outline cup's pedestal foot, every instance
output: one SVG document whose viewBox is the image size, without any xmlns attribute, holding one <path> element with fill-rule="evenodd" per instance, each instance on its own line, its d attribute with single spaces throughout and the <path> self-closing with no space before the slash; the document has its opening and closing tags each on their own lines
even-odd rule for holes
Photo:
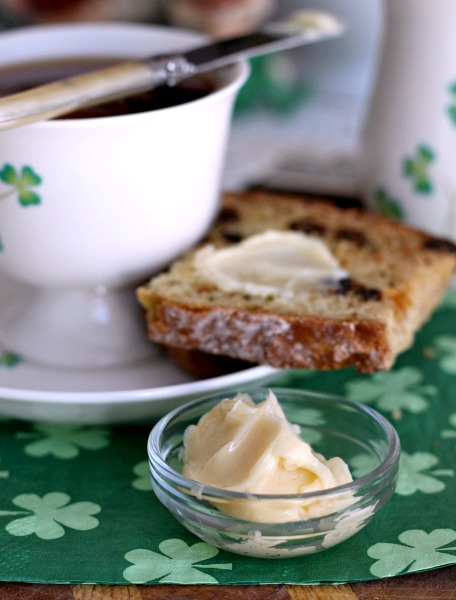
<svg viewBox="0 0 456 600">
<path fill-rule="evenodd" d="M 3 322 L 0 339 L 4 349 L 31 361 L 74 369 L 108 367 L 136 362 L 153 356 L 156 350 L 153 344 L 147 340 L 145 322 L 132 289 L 118 290 L 108 290 L 104 287 L 100 286 L 94 289 L 62 289 L 58 288 L 24 289 L 13 309 Z"/>
</svg>

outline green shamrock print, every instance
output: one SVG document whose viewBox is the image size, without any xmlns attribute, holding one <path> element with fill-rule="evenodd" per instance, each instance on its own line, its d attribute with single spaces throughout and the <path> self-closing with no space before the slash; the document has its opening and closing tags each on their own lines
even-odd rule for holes
<svg viewBox="0 0 456 600">
<path fill-rule="evenodd" d="M 456 413 L 452 413 L 449 418 L 449 422 L 451 426 L 454 429 L 446 429 L 442 430 L 441 435 L 443 439 L 449 439 L 456 440 Z"/>
<path fill-rule="evenodd" d="M 24 447 L 24 451 L 28 456 L 39 458 L 50 455 L 60 459 L 72 459 L 77 457 L 80 453 L 80 449 L 89 450 L 99 450 L 104 448 L 110 444 L 107 438 L 109 434 L 109 430 L 105 429 L 97 429 L 85 428 L 77 426 L 41 423 L 33 425 L 38 433 L 27 433 L 21 432 L 16 435 L 20 439 L 32 439 L 32 441 Z"/>
<path fill-rule="evenodd" d="M 375 199 L 376 203 L 377 211 L 384 216 L 397 220 L 404 220 L 405 216 L 402 206 L 398 200 L 390 196 L 384 188 L 378 188 L 375 193 Z"/>
<path fill-rule="evenodd" d="M 21 362 L 21 359 L 17 354 L 9 352 L 2 352 L 4 353 L 0 353 L 0 366 L 7 367 L 5 368 L 10 368 L 14 367 Z"/>
<path fill-rule="evenodd" d="M 403 164 L 403 174 L 412 181 L 414 191 L 420 194 L 429 194 L 433 192 L 433 185 L 428 173 L 430 165 L 435 159 L 435 154 L 427 145 L 422 145 L 417 148 L 415 157 L 406 157 Z"/>
<path fill-rule="evenodd" d="M 435 455 L 425 452 L 418 452 L 411 454 L 402 451 L 399 464 L 399 472 L 396 493 L 403 496 L 411 495 L 419 491 L 423 493 L 430 494 L 441 492 L 446 487 L 444 483 L 437 478 L 444 476 L 454 477 L 454 470 L 448 469 L 430 470 L 438 464 L 439 460 Z"/>
<path fill-rule="evenodd" d="M 313 426 L 319 427 L 324 425 L 325 421 L 321 411 L 317 409 L 312 409 L 296 406 L 291 408 L 287 408 L 287 419 L 292 423 L 302 423 L 307 425 L 310 427 L 302 429 L 301 436 L 306 442 L 312 445 L 322 441 L 322 433 L 312 428 Z"/>
<path fill-rule="evenodd" d="M 25 536 L 35 534 L 39 539 L 48 540 L 60 538 L 65 534 L 65 527 L 81 531 L 91 530 L 99 526 L 99 521 L 91 515 L 99 513 L 101 509 L 99 505 L 92 502 L 85 501 L 69 504 L 71 497 L 65 493 L 59 492 L 50 492 L 41 498 L 35 494 L 21 494 L 15 497 L 12 503 L 26 511 L 0 511 L 0 516 L 27 515 L 9 522 L 5 528 L 12 536 Z"/>
<path fill-rule="evenodd" d="M 416 571 L 434 568 L 454 563 L 455 556 L 447 552 L 456 552 L 456 546 L 450 547 L 444 547 L 456 540 L 456 531 L 449 529 L 437 529 L 428 534 L 422 530 L 409 530 L 400 534 L 398 538 L 401 544 L 389 543 L 377 543 L 370 547 L 367 552 L 368 556 L 378 560 L 370 568 L 371 573 L 378 578 L 398 575 L 412 570 Z"/>
<path fill-rule="evenodd" d="M 368 456 L 363 454 L 361 454 L 351 458 L 348 464 L 353 477 L 358 478 L 362 477 L 377 467 L 379 461 L 372 456 Z"/>
<path fill-rule="evenodd" d="M 310 378 L 315 375 L 319 375 L 317 371 L 309 369 L 305 369 L 295 370 L 290 369 L 289 372 L 285 372 L 280 378 L 277 382 L 277 385 L 281 387 L 290 387 L 301 386 L 303 378 Z"/>
<path fill-rule="evenodd" d="M 216 564 L 201 564 L 201 562 L 212 558 L 219 553 L 218 549 L 204 542 L 199 542 L 189 546 L 185 541 L 178 539 L 167 539 L 159 544 L 160 553 L 145 549 L 136 549 L 125 554 L 125 559 L 133 564 L 125 569 L 123 576 L 129 583 L 142 584 L 152 581 L 159 581 L 163 583 L 190 584 L 218 584 L 217 579 L 210 575 L 201 571 L 201 569 L 213 569 L 232 570 L 232 563 Z"/>
<path fill-rule="evenodd" d="M 443 310 L 447 309 L 456 310 L 456 294 L 455 294 L 450 291 L 450 292 L 445 295 L 442 301 L 438 307 L 438 310 Z"/>
<path fill-rule="evenodd" d="M 454 125 L 456 125 L 456 81 L 449 86 L 449 91 L 452 97 L 452 103 L 448 108 L 448 114 Z"/>
<path fill-rule="evenodd" d="M 250 60 L 251 74 L 237 98 L 235 107 L 236 113 L 242 113 L 251 109 L 259 104 L 278 113 L 287 114 L 300 103 L 309 92 L 307 86 L 300 81 L 288 81 L 281 75 L 283 58 L 276 54 L 256 57 Z M 257 93 L 261 88 L 261 96 Z"/>
<path fill-rule="evenodd" d="M 303 554 L 311 554 L 317 550 L 317 546 L 308 546 L 304 552 L 301 547 L 294 548 L 284 547 L 284 541 L 282 537 L 263 536 L 259 530 L 252 530 L 249 536 L 242 539 L 227 543 L 226 539 L 216 533 L 212 533 L 211 537 L 216 544 L 219 539 L 222 544 L 225 551 L 233 551 L 239 554 L 264 558 L 287 558 Z"/>
<path fill-rule="evenodd" d="M 149 465 L 148 461 L 142 461 L 137 463 L 133 469 L 134 474 L 137 475 L 137 479 L 133 479 L 132 486 L 136 489 L 142 491 L 148 491 L 152 490 L 150 475 Z"/>
<path fill-rule="evenodd" d="M 367 522 L 373 517 L 375 506 L 367 506 L 367 507 L 350 511 L 341 516 L 336 519 L 336 524 L 334 529 L 325 535 L 322 547 L 329 548 L 347 539 L 355 534 L 364 527 Z"/>
<path fill-rule="evenodd" d="M 445 372 L 449 374 L 456 374 L 456 336 L 447 335 L 443 335 L 436 338 L 433 343 L 433 348 L 439 358 L 439 367 Z"/>
<path fill-rule="evenodd" d="M 9 471 L 5 470 L 0 470 L 0 479 L 5 479 L 9 478 Z M 0 457 L 0 461 L 1 463 L 1 459 Z"/>
<path fill-rule="evenodd" d="M 24 207 L 32 205 L 37 205 L 41 203 L 41 198 L 36 192 L 30 189 L 42 183 L 42 178 L 29 166 L 23 166 L 19 174 L 11 164 L 5 164 L 0 171 L 0 181 L 12 187 L 12 190 L 1 195 L 0 199 L 5 198 L 17 192 L 20 205 Z"/>
<path fill-rule="evenodd" d="M 430 385 L 419 385 L 422 379 L 422 373 L 415 367 L 404 367 L 398 370 L 386 372 L 377 372 L 369 378 L 352 381 L 346 384 L 347 395 L 354 400 L 366 403 L 374 402 L 379 409 L 393 412 L 403 409 L 415 414 L 421 413 L 427 410 L 429 403 L 426 397 L 437 395 L 437 387 Z"/>
</svg>

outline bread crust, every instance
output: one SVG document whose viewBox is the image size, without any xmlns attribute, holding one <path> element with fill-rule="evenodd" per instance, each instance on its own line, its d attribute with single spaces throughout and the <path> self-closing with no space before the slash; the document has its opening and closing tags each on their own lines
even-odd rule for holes
<svg viewBox="0 0 456 600">
<path fill-rule="evenodd" d="M 317 236 L 324 241 L 350 275 L 350 279 L 337 288 L 313 292 L 289 302 L 274 298 L 265 300 L 239 293 L 223 292 L 194 270 L 191 251 L 168 270 L 137 290 L 139 302 L 145 308 L 148 334 L 152 341 L 178 348 L 203 352 L 281 368 L 306 368 L 324 370 L 354 366 L 360 371 L 369 372 L 391 368 L 397 355 L 413 343 L 414 333 L 427 319 L 442 297 L 456 268 L 456 248 L 452 243 L 375 214 L 356 209 L 344 209 L 313 199 L 260 192 L 226 194 L 220 217 L 203 242 L 209 242 L 217 247 L 235 244 L 249 236 L 272 227 L 287 230 L 292 229 Z"/>
<path fill-rule="evenodd" d="M 323 370 L 334 369 L 353 365 L 361 371 L 388 369 L 394 360 L 388 344 L 385 324 L 373 321 L 336 321 L 306 317 L 287 317 L 259 311 L 253 313 L 227 307 L 205 310 L 200 307 L 171 303 L 164 299 L 158 299 L 153 312 L 154 317 L 149 319 L 147 325 L 149 337 L 165 345 L 190 350 L 197 348 L 206 353 L 227 356 L 258 364 L 266 364 L 280 368 L 305 368 Z"/>
</svg>

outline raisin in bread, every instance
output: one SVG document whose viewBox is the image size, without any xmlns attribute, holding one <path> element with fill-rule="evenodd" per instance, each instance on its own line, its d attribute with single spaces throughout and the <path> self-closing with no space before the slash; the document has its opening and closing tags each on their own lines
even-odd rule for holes
<svg viewBox="0 0 456 600">
<path fill-rule="evenodd" d="M 150 340 L 177 348 L 199 351 L 281 368 L 333 369 L 352 365 L 364 372 L 389 369 L 398 355 L 412 344 L 415 332 L 426 321 L 448 287 L 456 267 L 456 248 L 452 243 L 375 214 L 355 208 L 343 209 L 324 201 L 288 195 L 262 192 L 226 193 L 218 219 L 200 246 L 209 243 L 217 248 L 229 246 L 268 229 L 302 232 L 322 240 L 348 275 L 331 286 L 319 286 L 296 295 L 292 299 L 279 296 L 261 297 L 237 291 L 225 292 L 195 269 L 193 261 L 196 248 L 170 266 L 168 270 L 137 289 L 138 301 L 145 309 L 148 333 Z"/>
</svg>

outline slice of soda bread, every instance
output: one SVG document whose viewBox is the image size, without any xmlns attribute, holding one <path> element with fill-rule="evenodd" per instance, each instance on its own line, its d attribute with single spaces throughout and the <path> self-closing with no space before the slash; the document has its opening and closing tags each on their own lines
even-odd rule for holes
<svg viewBox="0 0 456 600">
<path fill-rule="evenodd" d="M 145 310 L 148 333 L 151 340 L 172 347 L 209 353 L 281 368 L 335 369 L 352 365 L 364 372 L 390 369 L 398 355 L 412 344 L 415 332 L 428 318 L 449 286 L 456 267 L 456 246 L 450 242 L 361 209 L 340 207 L 318 199 L 256 191 L 225 194 L 218 219 L 201 244 L 137 290 L 138 300 Z M 290 296 L 274 295 L 262 296 L 242 291 L 226 291 L 194 266 L 195 251 L 208 243 L 218 248 L 236 245 L 250 236 L 272 229 L 298 232 L 321 239 L 347 275 L 329 285 L 317 285 Z"/>
</svg>

